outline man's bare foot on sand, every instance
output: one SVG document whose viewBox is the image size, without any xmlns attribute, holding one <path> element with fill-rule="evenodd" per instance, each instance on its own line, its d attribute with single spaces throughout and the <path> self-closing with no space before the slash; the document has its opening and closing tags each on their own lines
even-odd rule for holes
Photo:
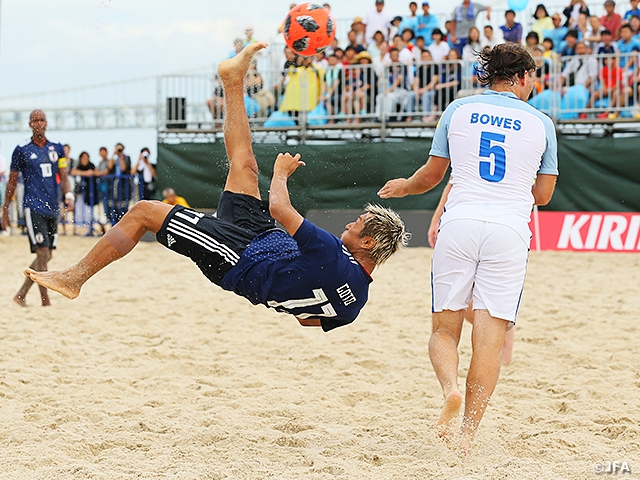
<svg viewBox="0 0 640 480">
<path fill-rule="evenodd" d="M 248 44 L 242 51 L 232 58 L 221 62 L 218 67 L 218 73 L 223 82 L 227 83 L 236 81 L 243 82 L 249 67 L 251 61 L 254 55 L 259 51 L 267 47 L 267 43 L 261 42 Z"/>
<path fill-rule="evenodd" d="M 81 287 L 78 282 L 68 270 L 63 271 L 41 272 L 36 271 L 30 268 L 24 269 L 24 274 L 36 283 L 44 287 L 55 291 L 70 299 L 74 299 L 79 295 Z"/>
<path fill-rule="evenodd" d="M 458 417 L 460 411 L 462 400 L 462 394 L 457 390 L 453 390 L 448 393 L 442 409 L 440 417 L 436 425 L 436 428 L 438 436 L 448 443 L 453 439 L 454 434 L 451 422 Z"/>
<path fill-rule="evenodd" d="M 20 296 L 21 295 L 17 295 L 13 297 L 13 301 L 17 304 L 22 307 L 27 307 L 26 299 Z"/>
</svg>

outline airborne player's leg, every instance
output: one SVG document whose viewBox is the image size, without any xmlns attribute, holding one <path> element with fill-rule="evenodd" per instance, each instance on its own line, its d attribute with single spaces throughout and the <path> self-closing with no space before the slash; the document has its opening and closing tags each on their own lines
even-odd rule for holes
<svg viewBox="0 0 640 480">
<path fill-rule="evenodd" d="M 156 233 L 161 227 L 166 217 L 174 207 L 157 201 L 140 201 L 112 228 L 104 235 L 82 260 L 66 270 L 47 272 L 38 272 L 28 267 L 24 272 L 30 279 L 42 286 L 55 291 L 71 299 L 77 298 L 84 283 L 95 274 L 112 262 L 121 258 L 131 251 L 147 230 Z"/>
<path fill-rule="evenodd" d="M 252 148 L 252 139 L 244 102 L 245 87 L 244 82 L 250 63 L 255 53 L 266 47 L 267 43 L 256 43 L 247 45 L 238 55 L 221 63 L 217 69 L 224 86 L 225 115 L 224 124 L 224 138 L 230 169 L 225 186 L 225 191 L 249 195 L 260 199 L 260 194 L 258 186 L 258 166 Z"/>
</svg>

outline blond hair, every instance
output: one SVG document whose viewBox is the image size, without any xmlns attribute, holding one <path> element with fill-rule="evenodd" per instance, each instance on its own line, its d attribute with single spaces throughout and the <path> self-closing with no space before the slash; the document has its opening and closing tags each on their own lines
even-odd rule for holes
<svg viewBox="0 0 640 480">
<path fill-rule="evenodd" d="M 405 226 L 399 215 L 394 211 L 376 204 L 367 204 L 365 210 L 369 215 L 365 218 L 364 226 L 359 237 L 370 236 L 375 240 L 375 245 L 369 252 L 370 257 L 377 267 L 382 264 L 401 248 L 407 246 L 411 234 L 405 231 Z"/>
</svg>

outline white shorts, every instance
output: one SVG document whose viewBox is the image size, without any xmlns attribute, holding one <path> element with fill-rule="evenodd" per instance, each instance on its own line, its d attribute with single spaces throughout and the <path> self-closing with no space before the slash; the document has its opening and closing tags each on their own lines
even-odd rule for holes
<svg viewBox="0 0 640 480">
<path fill-rule="evenodd" d="M 515 324 L 518 309 L 524 284 L 529 250 L 520 235 L 513 229 L 505 225 L 470 219 L 454 219 L 442 226 L 438 235 L 432 261 L 432 312 L 439 312 L 446 310 L 456 311 L 466 309 L 472 300 L 474 310 L 487 309 L 492 317 L 506 320 Z"/>
</svg>

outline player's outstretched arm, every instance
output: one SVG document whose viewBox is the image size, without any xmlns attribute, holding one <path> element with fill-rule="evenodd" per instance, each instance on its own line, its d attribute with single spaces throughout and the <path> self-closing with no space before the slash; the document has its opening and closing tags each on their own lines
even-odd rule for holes
<svg viewBox="0 0 640 480">
<path fill-rule="evenodd" d="M 6 186 L 5 196 L 2 213 L 2 222 L 1 224 L 2 230 L 6 230 L 10 229 L 11 223 L 10 224 L 9 208 L 14 195 L 18 180 L 19 174 L 20 172 L 11 170 L 10 173 L 9 180 Z"/>
<path fill-rule="evenodd" d="M 298 167 L 307 165 L 300 158 L 300 154 L 296 154 L 294 158 L 288 153 L 277 155 L 274 166 L 274 170 L 269 195 L 269 204 L 270 212 L 274 219 L 284 226 L 288 233 L 293 236 L 304 221 L 303 216 L 293 207 L 291 203 L 287 184 L 289 176 L 293 174 Z"/>
<path fill-rule="evenodd" d="M 422 194 L 432 189 L 441 182 L 451 161 L 447 158 L 434 156 L 430 156 L 426 164 L 419 168 L 409 179 L 401 178 L 388 181 L 379 191 L 378 194 L 381 198 L 401 198 L 410 195 Z"/>
<path fill-rule="evenodd" d="M 452 187 L 451 183 L 448 183 L 443 191 L 438 205 L 433 215 L 431 220 L 430 225 L 428 232 L 428 241 L 432 248 L 435 247 L 436 242 L 437 238 L 440 221 L 440 219 L 444 212 L 444 207 L 448 199 L 449 193 Z"/>
</svg>

